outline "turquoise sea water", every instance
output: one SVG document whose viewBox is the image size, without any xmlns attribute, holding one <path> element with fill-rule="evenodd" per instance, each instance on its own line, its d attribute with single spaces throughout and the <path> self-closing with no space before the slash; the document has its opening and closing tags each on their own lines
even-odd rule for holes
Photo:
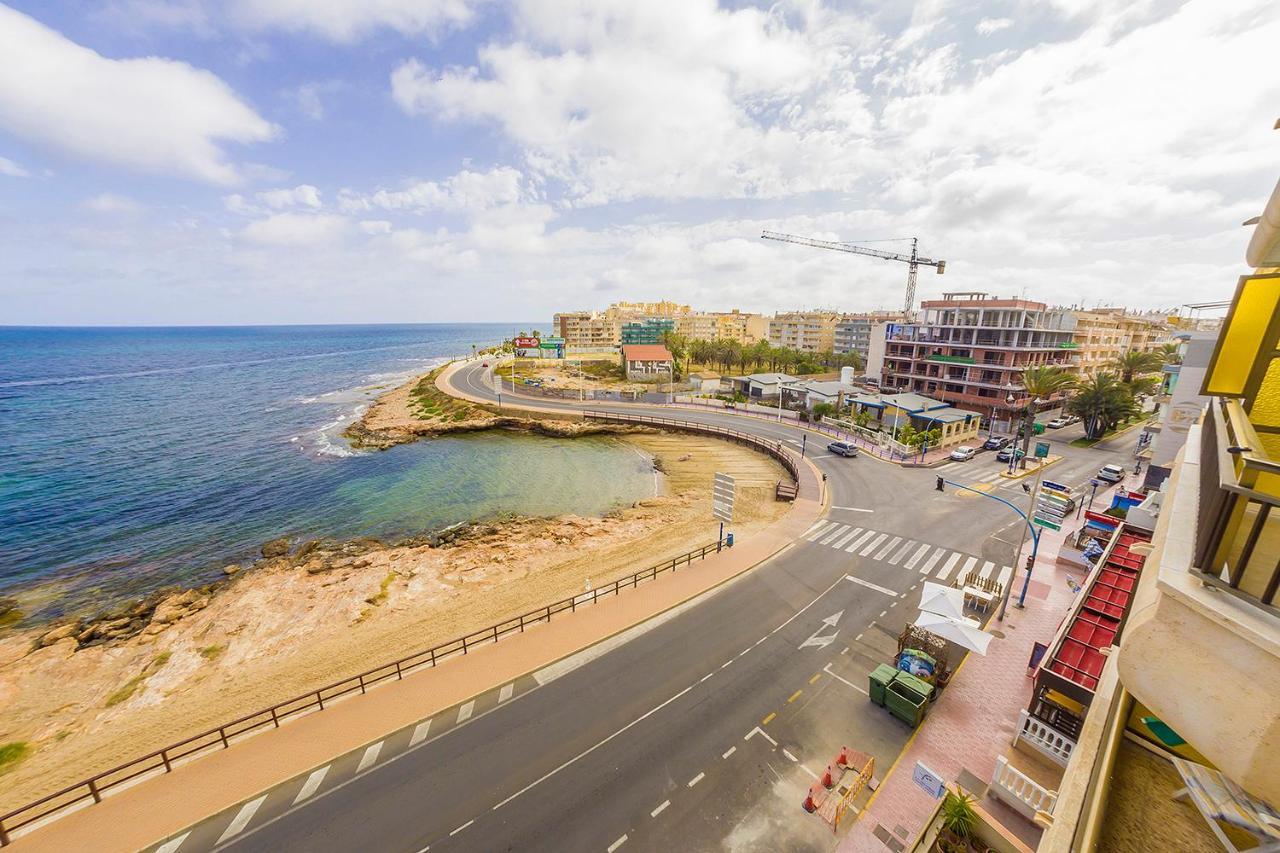
<svg viewBox="0 0 1280 853">
<path fill-rule="evenodd" d="M 446 359 L 511 335 L 516 326 L 462 323 L 458 325 L 99 329 L 0 328 L 0 594 L 16 595 L 35 617 L 89 609 L 170 584 L 201 582 L 218 576 L 223 564 L 253 557 L 262 541 L 278 536 L 348 538 L 367 535 L 391 538 L 506 512 L 541 515 L 571 512 L 595 515 L 654 493 L 650 461 L 628 445 L 608 438 L 554 439 L 497 432 L 424 441 L 379 452 L 352 452 L 339 435 L 374 395 Z"/>
</svg>

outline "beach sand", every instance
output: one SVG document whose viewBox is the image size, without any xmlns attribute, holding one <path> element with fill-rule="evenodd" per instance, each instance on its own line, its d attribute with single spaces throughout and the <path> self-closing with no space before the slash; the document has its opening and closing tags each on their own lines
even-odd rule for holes
<svg viewBox="0 0 1280 853">
<path fill-rule="evenodd" d="M 710 515 L 711 474 L 720 470 L 738 477 L 738 519 L 731 529 L 742 538 L 782 516 L 790 506 L 773 501 L 772 485 L 787 475 L 773 459 L 730 443 L 700 436 L 652 434 L 627 435 L 638 451 L 653 454 L 664 474 L 658 478 L 659 496 L 601 518 L 513 519 L 476 527 L 455 543 L 435 548 L 425 544 L 371 547 L 362 553 L 316 552 L 302 558 L 278 557 L 239 574 L 209 596 L 189 594 L 187 609 L 162 606 L 142 634 L 80 649 L 72 637 L 32 650 L 43 629 L 0 635 L 0 744 L 23 741 L 31 747 L 25 758 L 0 770 L 0 811 L 5 811 L 120 763 L 286 698 L 582 591 L 588 578 L 595 587 L 716 539 L 718 525 Z"/>
</svg>

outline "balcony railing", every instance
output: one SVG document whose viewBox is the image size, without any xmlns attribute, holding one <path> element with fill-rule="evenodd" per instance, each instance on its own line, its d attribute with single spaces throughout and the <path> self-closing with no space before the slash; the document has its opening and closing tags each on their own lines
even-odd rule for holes
<svg viewBox="0 0 1280 853">
<path fill-rule="evenodd" d="M 1206 583 L 1228 591 L 1279 616 L 1276 597 L 1280 583 L 1280 514 L 1272 510 L 1280 505 L 1280 461 L 1272 459 L 1239 400 L 1214 400 L 1207 408 L 1201 432 L 1200 463 L 1200 498 L 1194 572 Z"/>
<path fill-rule="evenodd" d="M 1022 740 L 1032 746 L 1043 755 L 1061 766 L 1066 767 L 1076 744 L 1075 740 L 1032 715 L 1025 709 L 1020 712 L 1014 743 Z"/>
<path fill-rule="evenodd" d="M 1004 756 L 999 756 L 992 780 L 991 793 L 1029 820 L 1034 820 L 1038 813 L 1051 814 L 1057 799 L 1057 792 L 1046 789 L 1008 763 Z"/>
</svg>

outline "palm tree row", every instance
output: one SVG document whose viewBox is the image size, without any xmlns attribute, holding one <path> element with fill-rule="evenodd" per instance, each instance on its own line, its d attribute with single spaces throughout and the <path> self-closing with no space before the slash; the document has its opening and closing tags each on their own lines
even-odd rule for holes
<svg viewBox="0 0 1280 853">
<path fill-rule="evenodd" d="M 1068 412 L 1081 418 L 1087 438 L 1098 439 L 1141 411 L 1141 400 L 1156 393 L 1161 381 L 1153 375 L 1165 364 L 1178 360 L 1177 345 L 1153 352 L 1126 351 L 1107 365 L 1112 369 L 1081 379 L 1074 378 L 1061 367 L 1039 366 L 1029 368 L 1023 372 L 1023 386 L 1032 398 L 1047 399 L 1062 392 L 1071 393 L 1065 407 Z"/>
<path fill-rule="evenodd" d="M 732 339 L 690 339 L 675 332 L 664 333 L 663 341 L 676 360 L 684 362 L 686 373 L 691 363 L 715 367 L 723 371 L 752 369 L 788 372 L 803 375 L 846 366 L 861 368 L 863 359 L 856 353 L 808 352 L 785 347 L 776 347 L 763 340 L 748 344 Z"/>
</svg>

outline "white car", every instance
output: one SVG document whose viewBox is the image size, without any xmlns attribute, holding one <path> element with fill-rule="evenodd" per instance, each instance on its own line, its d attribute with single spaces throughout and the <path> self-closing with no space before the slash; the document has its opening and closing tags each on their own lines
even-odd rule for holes
<svg viewBox="0 0 1280 853">
<path fill-rule="evenodd" d="M 1125 477 L 1125 471 L 1120 465 L 1110 464 L 1102 467 L 1097 474 L 1097 478 L 1101 480 L 1113 483 L 1120 483 Z"/>
<path fill-rule="evenodd" d="M 1046 427 L 1050 429 L 1059 429 L 1067 426 L 1071 424 L 1070 418 L 1064 416 L 1055 418 L 1046 423 Z"/>
<path fill-rule="evenodd" d="M 967 446 L 961 446 L 954 449 L 950 455 L 950 459 L 956 461 L 966 461 L 972 459 L 977 453 L 977 449 Z"/>
</svg>

